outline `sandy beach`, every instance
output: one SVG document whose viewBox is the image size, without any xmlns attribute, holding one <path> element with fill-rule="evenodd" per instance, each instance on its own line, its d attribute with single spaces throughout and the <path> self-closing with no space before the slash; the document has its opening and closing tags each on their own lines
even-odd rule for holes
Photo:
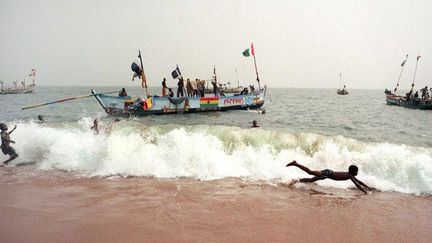
<svg viewBox="0 0 432 243">
<path fill-rule="evenodd" d="M 5 242 L 191 242 L 283 242 L 291 241 L 352 242 L 428 242 L 432 227 L 429 222 L 432 215 L 432 199 L 427 196 L 418 196 L 396 193 L 375 192 L 370 195 L 362 195 L 358 190 L 346 190 L 323 188 L 315 185 L 306 187 L 289 187 L 256 182 L 248 182 L 237 178 L 212 181 L 202 181 L 185 178 L 165 180 L 150 178 L 82 178 L 68 172 L 54 171 L 39 171 L 28 165 L 27 167 L 5 168 L 0 169 L 1 193 L 0 206 L 0 241 Z"/>
</svg>

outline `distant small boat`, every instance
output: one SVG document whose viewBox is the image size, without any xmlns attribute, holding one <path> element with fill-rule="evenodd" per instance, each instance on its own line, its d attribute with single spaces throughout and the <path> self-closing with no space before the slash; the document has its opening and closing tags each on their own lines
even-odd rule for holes
<svg viewBox="0 0 432 243">
<path fill-rule="evenodd" d="M 350 93 L 344 89 L 340 90 L 339 88 L 337 91 L 338 96 L 339 95 L 346 95 Z"/>
<path fill-rule="evenodd" d="M 348 95 L 349 93 L 350 92 L 346 91 L 346 84 L 345 86 L 344 84 L 342 89 L 338 89 L 337 92 L 338 95 Z M 342 82 L 341 74 L 340 72 L 340 87 Z"/>
<path fill-rule="evenodd" d="M 20 87 L 17 85 L 18 81 L 13 81 L 13 87 L 4 87 L 4 82 L 2 81 L 0 81 L 0 95 L 11 94 L 22 94 L 31 93 L 35 87 L 35 81 L 36 69 L 32 69 L 32 71 L 29 76 L 33 77 L 33 80 L 31 84 L 26 86 L 25 81 L 21 82 L 22 86 Z"/>
</svg>

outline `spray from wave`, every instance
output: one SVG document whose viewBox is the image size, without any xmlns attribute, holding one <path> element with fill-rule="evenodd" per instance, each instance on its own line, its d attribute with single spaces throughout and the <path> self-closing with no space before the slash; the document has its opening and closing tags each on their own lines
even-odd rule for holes
<svg viewBox="0 0 432 243">
<path fill-rule="evenodd" d="M 246 178 L 252 180 L 274 180 L 287 181 L 293 178 L 311 177 L 297 168 L 285 168 L 286 163 L 295 160 L 315 170 L 327 168 L 345 172 L 350 164 L 357 164 L 360 169 L 358 177 L 367 184 L 380 190 L 420 194 L 432 194 L 432 149 L 385 143 L 368 143 L 339 136 L 331 137 L 308 133 L 296 134 L 279 131 L 220 126 L 187 126 L 169 125 L 148 127 L 136 121 L 123 121 L 115 123 L 106 122 L 102 124 L 101 133 L 97 136 L 89 129 L 92 121 L 87 117 L 76 123 L 67 123 L 52 125 L 29 123 L 21 123 L 11 138 L 17 142 L 14 146 L 20 155 L 19 159 L 11 163 L 36 162 L 41 170 L 57 169 L 78 172 L 85 176 L 147 176 L 159 178 L 189 177 L 206 180 L 234 177 Z M 343 188 L 354 187 L 350 181 L 339 182 L 324 180 L 317 183 L 323 186 L 329 186 Z"/>
</svg>

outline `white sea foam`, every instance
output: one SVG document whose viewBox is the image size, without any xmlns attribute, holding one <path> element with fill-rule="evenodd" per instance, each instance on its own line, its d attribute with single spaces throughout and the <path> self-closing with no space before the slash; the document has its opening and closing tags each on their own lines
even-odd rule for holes
<svg viewBox="0 0 432 243">
<path fill-rule="evenodd" d="M 217 126 L 199 126 L 181 127 L 172 125 L 147 127 L 138 122 L 124 121 L 112 124 L 102 123 L 101 133 L 97 136 L 89 129 L 92 121 L 86 118 L 77 123 L 52 126 L 30 123 L 22 123 L 12 135 L 12 139 L 16 141 L 15 147 L 20 156 L 12 165 L 25 162 L 37 162 L 38 167 L 43 170 L 58 169 L 78 172 L 86 176 L 151 176 L 159 178 L 189 177 L 209 180 L 227 177 L 245 177 L 252 180 L 277 180 L 286 181 L 294 178 L 311 177 L 296 167 L 285 168 L 286 163 L 294 159 L 314 170 L 328 168 L 345 172 L 350 164 L 357 164 L 360 169 L 358 178 L 371 186 L 384 191 L 397 191 L 407 193 L 432 193 L 432 149 L 385 143 L 368 143 L 340 136 L 330 137 L 314 134 L 296 134 L 260 129 L 243 129 L 235 127 Z M 350 181 L 338 182 L 330 180 L 318 181 L 319 185 L 346 188 L 354 186 Z"/>
</svg>

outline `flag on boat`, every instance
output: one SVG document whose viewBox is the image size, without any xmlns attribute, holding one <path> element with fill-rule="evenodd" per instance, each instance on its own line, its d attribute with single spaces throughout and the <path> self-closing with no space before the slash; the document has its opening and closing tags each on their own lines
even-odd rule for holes
<svg viewBox="0 0 432 243">
<path fill-rule="evenodd" d="M 207 108 L 218 107 L 219 99 L 219 97 L 201 97 L 200 100 L 200 108 Z"/>
<path fill-rule="evenodd" d="M 252 42 L 251 44 L 251 52 L 252 56 L 255 56 L 254 47 Z"/>
<path fill-rule="evenodd" d="M 242 52 L 244 53 L 242 53 L 244 57 L 249 57 L 250 55 L 249 49 L 250 50 L 248 47 L 245 51 Z"/>
<path fill-rule="evenodd" d="M 243 56 L 248 57 L 252 54 L 252 56 L 255 56 L 255 53 L 253 43 L 251 43 L 251 47 L 246 49 L 244 49 L 246 50 L 242 52 Z"/>
<path fill-rule="evenodd" d="M 181 73 L 178 66 L 177 66 L 175 70 L 174 71 L 173 70 L 171 74 L 174 80 L 175 79 L 176 79 L 181 76 Z"/>
</svg>

